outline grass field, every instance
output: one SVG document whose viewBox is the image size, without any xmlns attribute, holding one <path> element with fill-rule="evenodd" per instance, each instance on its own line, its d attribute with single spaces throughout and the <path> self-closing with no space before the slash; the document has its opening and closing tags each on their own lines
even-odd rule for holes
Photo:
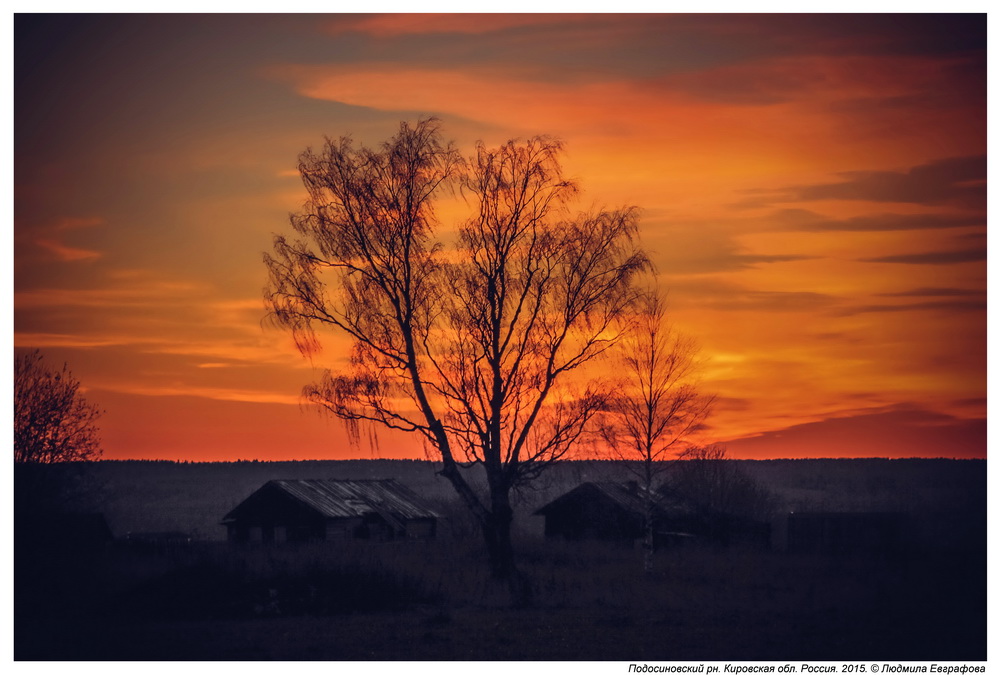
<svg viewBox="0 0 1000 675">
<path fill-rule="evenodd" d="M 67 571 L 57 562 L 19 581 L 16 659 L 122 660 L 223 659 L 325 660 L 329 659 L 732 660 L 822 659 L 977 660 L 986 657 L 986 555 L 921 554 L 887 558 L 866 556 L 838 558 L 787 555 L 769 551 L 694 549 L 660 553 L 653 575 L 644 577 L 638 553 L 632 550 L 522 542 L 522 566 L 534 590 L 530 604 L 521 608 L 507 607 L 505 588 L 495 586 L 482 572 L 485 566 L 476 547 L 454 542 L 403 546 L 371 544 L 334 554 L 317 546 L 296 550 L 236 549 L 215 545 L 169 554 L 113 550 L 95 554 L 86 567 Z"/>
<path fill-rule="evenodd" d="M 431 542 L 357 543 L 349 546 L 233 547 L 208 537 L 172 548 L 138 549 L 122 542 L 90 551 L 61 551 L 57 541 L 49 549 L 15 549 L 15 658 L 19 660 L 563 660 L 982 660 L 986 653 L 985 463 L 860 465 L 872 471 L 846 471 L 843 463 L 822 477 L 801 470 L 808 465 L 777 466 L 755 465 L 778 493 L 796 495 L 815 489 L 826 506 L 839 499 L 895 500 L 911 514 L 936 515 L 936 524 L 916 545 L 892 555 L 795 555 L 776 550 L 690 546 L 657 552 L 653 574 L 643 575 L 640 550 L 595 544 L 545 541 L 530 526 L 519 529 L 519 564 L 533 591 L 524 607 L 511 608 L 507 591 L 488 579 L 482 546 L 458 509 L 442 537 Z M 147 530 L 176 529 L 217 518 L 226 501 L 269 478 L 287 476 L 289 466 L 145 465 L 106 466 L 105 485 L 126 480 L 118 493 L 104 499 L 121 523 L 123 505 L 133 504 L 132 520 Z M 607 466 L 569 466 L 520 500 L 521 515 L 574 481 L 598 478 Z M 432 471 L 416 463 L 399 465 L 411 486 L 438 485 Z M 360 473 L 387 469 L 375 463 L 339 467 Z M 965 529 L 961 536 L 936 538 L 935 531 Z M 449 509 L 446 491 L 430 496 Z"/>
</svg>

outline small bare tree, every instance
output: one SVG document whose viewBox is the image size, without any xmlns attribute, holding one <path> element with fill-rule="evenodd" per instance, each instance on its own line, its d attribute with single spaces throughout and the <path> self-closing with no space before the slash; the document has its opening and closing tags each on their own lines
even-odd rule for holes
<svg viewBox="0 0 1000 675">
<path fill-rule="evenodd" d="M 97 407 L 88 403 L 80 393 L 80 385 L 64 363 L 61 370 L 48 369 L 39 350 L 14 357 L 14 446 L 15 528 L 21 543 L 24 535 L 36 530 L 37 520 L 47 513 L 76 508 L 92 496 L 92 486 L 85 481 L 88 462 L 99 459 L 102 454 L 97 425 L 101 412 Z"/>
<path fill-rule="evenodd" d="M 88 403 L 79 392 L 80 384 L 64 364 L 61 371 L 50 370 L 43 364 L 41 352 L 35 351 L 14 358 L 14 459 L 16 464 L 50 464 L 66 462 L 97 460 L 102 453 L 96 423 L 102 413 L 98 408 Z"/>
<path fill-rule="evenodd" d="M 571 391 L 568 375 L 597 358 L 617 342 L 636 296 L 635 280 L 649 265 L 636 244 L 637 209 L 603 210 L 572 216 L 566 208 L 577 187 L 561 174 L 559 142 L 543 136 L 490 148 L 480 144 L 469 159 L 440 139 L 440 123 L 432 119 L 401 125 L 397 134 L 377 149 L 356 146 L 347 138 L 327 141 L 321 153 L 303 152 L 298 166 L 309 197 L 303 211 L 291 218 L 299 240 L 276 236 L 273 254 L 264 255 L 271 277 L 265 296 L 274 321 L 291 330 L 303 354 L 319 351 L 317 329 L 332 328 L 348 336 L 353 344 L 349 366 L 304 389 L 307 397 L 351 425 L 367 423 L 420 434 L 442 464 L 441 470 L 480 524 L 494 577 L 511 580 L 517 577 L 511 538 L 511 491 L 566 455 L 604 403 L 596 388 Z M 454 246 L 445 247 L 434 208 L 435 200 L 449 185 L 462 191 L 471 215 L 457 226 Z M 486 493 L 478 492 L 462 471 L 471 464 L 485 467 Z"/>
<path fill-rule="evenodd" d="M 716 445 L 701 447 L 692 447 L 685 450 L 671 468 L 670 485 L 672 492 L 705 516 L 733 516 L 752 521 L 767 521 L 778 505 L 776 497 L 763 485 L 749 475 L 729 456 L 725 447 Z"/>
<path fill-rule="evenodd" d="M 651 572 L 654 549 L 654 522 L 657 488 L 668 461 L 688 450 L 693 434 L 710 413 L 714 398 L 701 392 L 694 378 L 698 364 L 698 348 L 693 340 L 677 332 L 667 319 L 665 302 L 659 292 L 651 291 L 642 301 L 639 307 L 635 332 L 625 340 L 620 356 L 622 381 L 609 398 L 600 433 L 607 447 L 639 477 L 645 508 L 644 568 Z"/>
</svg>

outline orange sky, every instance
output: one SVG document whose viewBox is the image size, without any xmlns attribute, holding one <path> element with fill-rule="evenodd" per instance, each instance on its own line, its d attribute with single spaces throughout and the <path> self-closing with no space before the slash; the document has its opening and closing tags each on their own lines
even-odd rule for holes
<svg viewBox="0 0 1000 675">
<path fill-rule="evenodd" d="M 54 365 L 66 361 L 101 408 L 105 457 L 222 460 L 424 456 L 411 437 L 381 433 L 377 448 L 351 448 L 340 425 L 302 407 L 299 392 L 315 373 L 282 332 L 262 328 L 263 253 L 306 197 L 294 170 L 298 153 L 329 134 L 374 144 L 391 135 L 400 121 L 435 114 L 462 148 L 545 132 L 566 141 L 565 167 L 583 186 L 582 206 L 635 204 L 643 208 L 642 235 L 669 295 L 672 319 L 703 346 L 705 388 L 720 398 L 706 435 L 739 457 L 888 456 L 986 457 L 986 19 L 978 15 L 382 15 L 152 15 L 15 17 L 15 91 L 14 349 L 40 348 Z M 332 343 L 315 365 L 336 367 L 341 355 Z"/>
</svg>

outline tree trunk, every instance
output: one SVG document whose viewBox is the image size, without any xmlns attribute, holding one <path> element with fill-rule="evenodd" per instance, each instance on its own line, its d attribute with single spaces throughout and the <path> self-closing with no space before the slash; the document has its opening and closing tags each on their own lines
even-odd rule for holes
<svg viewBox="0 0 1000 675">
<path fill-rule="evenodd" d="M 651 574 L 653 570 L 653 516 L 650 509 L 646 509 L 646 535 L 642 544 L 643 553 L 642 568 L 646 574 Z"/>
<path fill-rule="evenodd" d="M 652 442 L 646 446 L 644 492 L 644 540 L 643 544 L 644 554 L 644 573 L 649 576 L 653 571 L 654 540 L 654 511 L 653 478 L 654 474 L 653 463 L 653 453 Z"/>
<path fill-rule="evenodd" d="M 517 567 L 511 537 L 511 527 L 513 519 L 513 511 L 509 503 L 509 496 L 505 493 L 493 495 L 493 510 L 481 524 L 490 564 L 491 576 L 495 581 L 506 584 L 511 604 L 517 608 L 529 605 L 532 598 L 532 588 L 527 578 Z"/>
<path fill-rule="evenodd" d="M 531 589 L 526 577 L 517 569 L 511 537 L 511 527 L 513 519 L 513 510 L 510 505 L 509 489 L 499 482 L 491 482 L 490 495 L 490 507 L 488 511 L 461 475 L 455 462 L 446 454 L 446 460 L 440 474 L 448 479 L 479 522 L 488 554 L 491 577 L 498 582 L 506 583 L 510 592 L 511 602 L 518 607 L 528 604 L 531 598 Z"/>
<path fill-rule="evenodd" d="M 491 574 L 494 579 L 506 581 L 513 577 L 516 572 L 511 535 L 512 510 L 508 506 L 505 511 L 494 510 L 482 524 L 483 533 L 489 558 Z"/>
<path fill-rule="evenodd" d="M 653 517 L 651 505 L 649 502 L 649 497 L 647 497 L 647 501 L 645 523 L 645 533 L 643 546 L 644 552 L 644 572 L 647 576 L 652 573 L 653 567 L 654 543 L 654 536 Z"/>
</svg>

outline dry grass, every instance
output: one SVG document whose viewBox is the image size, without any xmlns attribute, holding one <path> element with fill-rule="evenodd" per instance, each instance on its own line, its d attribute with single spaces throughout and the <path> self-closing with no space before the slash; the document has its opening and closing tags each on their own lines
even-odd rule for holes
<svg viewBox="0 0 1000 675">
<path fill-rule="evenodd" d="M 858 494 L 870 494 L 913 514 L 923 504 L 921 551 L 893 558 L 793 556 L 773 551 L 692 547 L 657 553 L 653 574 L 643 575 L 640 551 L 592 544 L 549 542 L 530 535 L 539 528 L 522 527 L 518 562 L 533 591 L 528 606 L 511 609 L 507 589 L 488 578 L 485 556 L 474 527 L 426 465 L 406 462 L 389 467 L 450 515 L 439 541 L 327 546 L 236 548 L 215 540 L 151 553 L 119 546 L 87 555 L 15 551 L 15 658 L 88 660 L 250 659 L 723 660 L 978 660 L 986 657 L 985 466 L 937 461 L 761 462 L 752 466 L 772 488 L 787 496 L 815 487 L 831 509 Z M 111 488 L 105 509 L 114 531 L 178 529 L 210 538 L 221 536 L 220 516 L 265 480 L 289 475 L 363 477 L 388 470 L 386 463 L 333 463 L 206 465 L 110 464 L 102 468 Z M 607 479 L 607 465 L 569 464 L 520 498 L 521 523 L 538 505 L 583 480 Z"/>
<path fill-rule="evenodd" d="M 464 541 L 361 545 L 348 547 L 250 548 L 204 545 L 155 554 L 118 550 L 103 552 L 77 575 L 79 596 L 64 584 L 56 598 L 19 583 L 14 655 L 19 659 L 441 659 L 825 659 L 972 660 L 985 658 L 985 556 L 938 556 L 821 558 L 751 550 L 686 549 L 659 553 L 653 575 L 642 575 L 640 552 L 596 545 L 533 541 L 521 541 L 521 566 L 533 588 L 532 602 L 525 608 L 510 609 L 506 589 L 489 580 L 478 542 Z M 46 639 L 54 630 L 67 637 L 57 642 Z M 26 603 L 46 611 L 22 611 Z"/>
</svg>

